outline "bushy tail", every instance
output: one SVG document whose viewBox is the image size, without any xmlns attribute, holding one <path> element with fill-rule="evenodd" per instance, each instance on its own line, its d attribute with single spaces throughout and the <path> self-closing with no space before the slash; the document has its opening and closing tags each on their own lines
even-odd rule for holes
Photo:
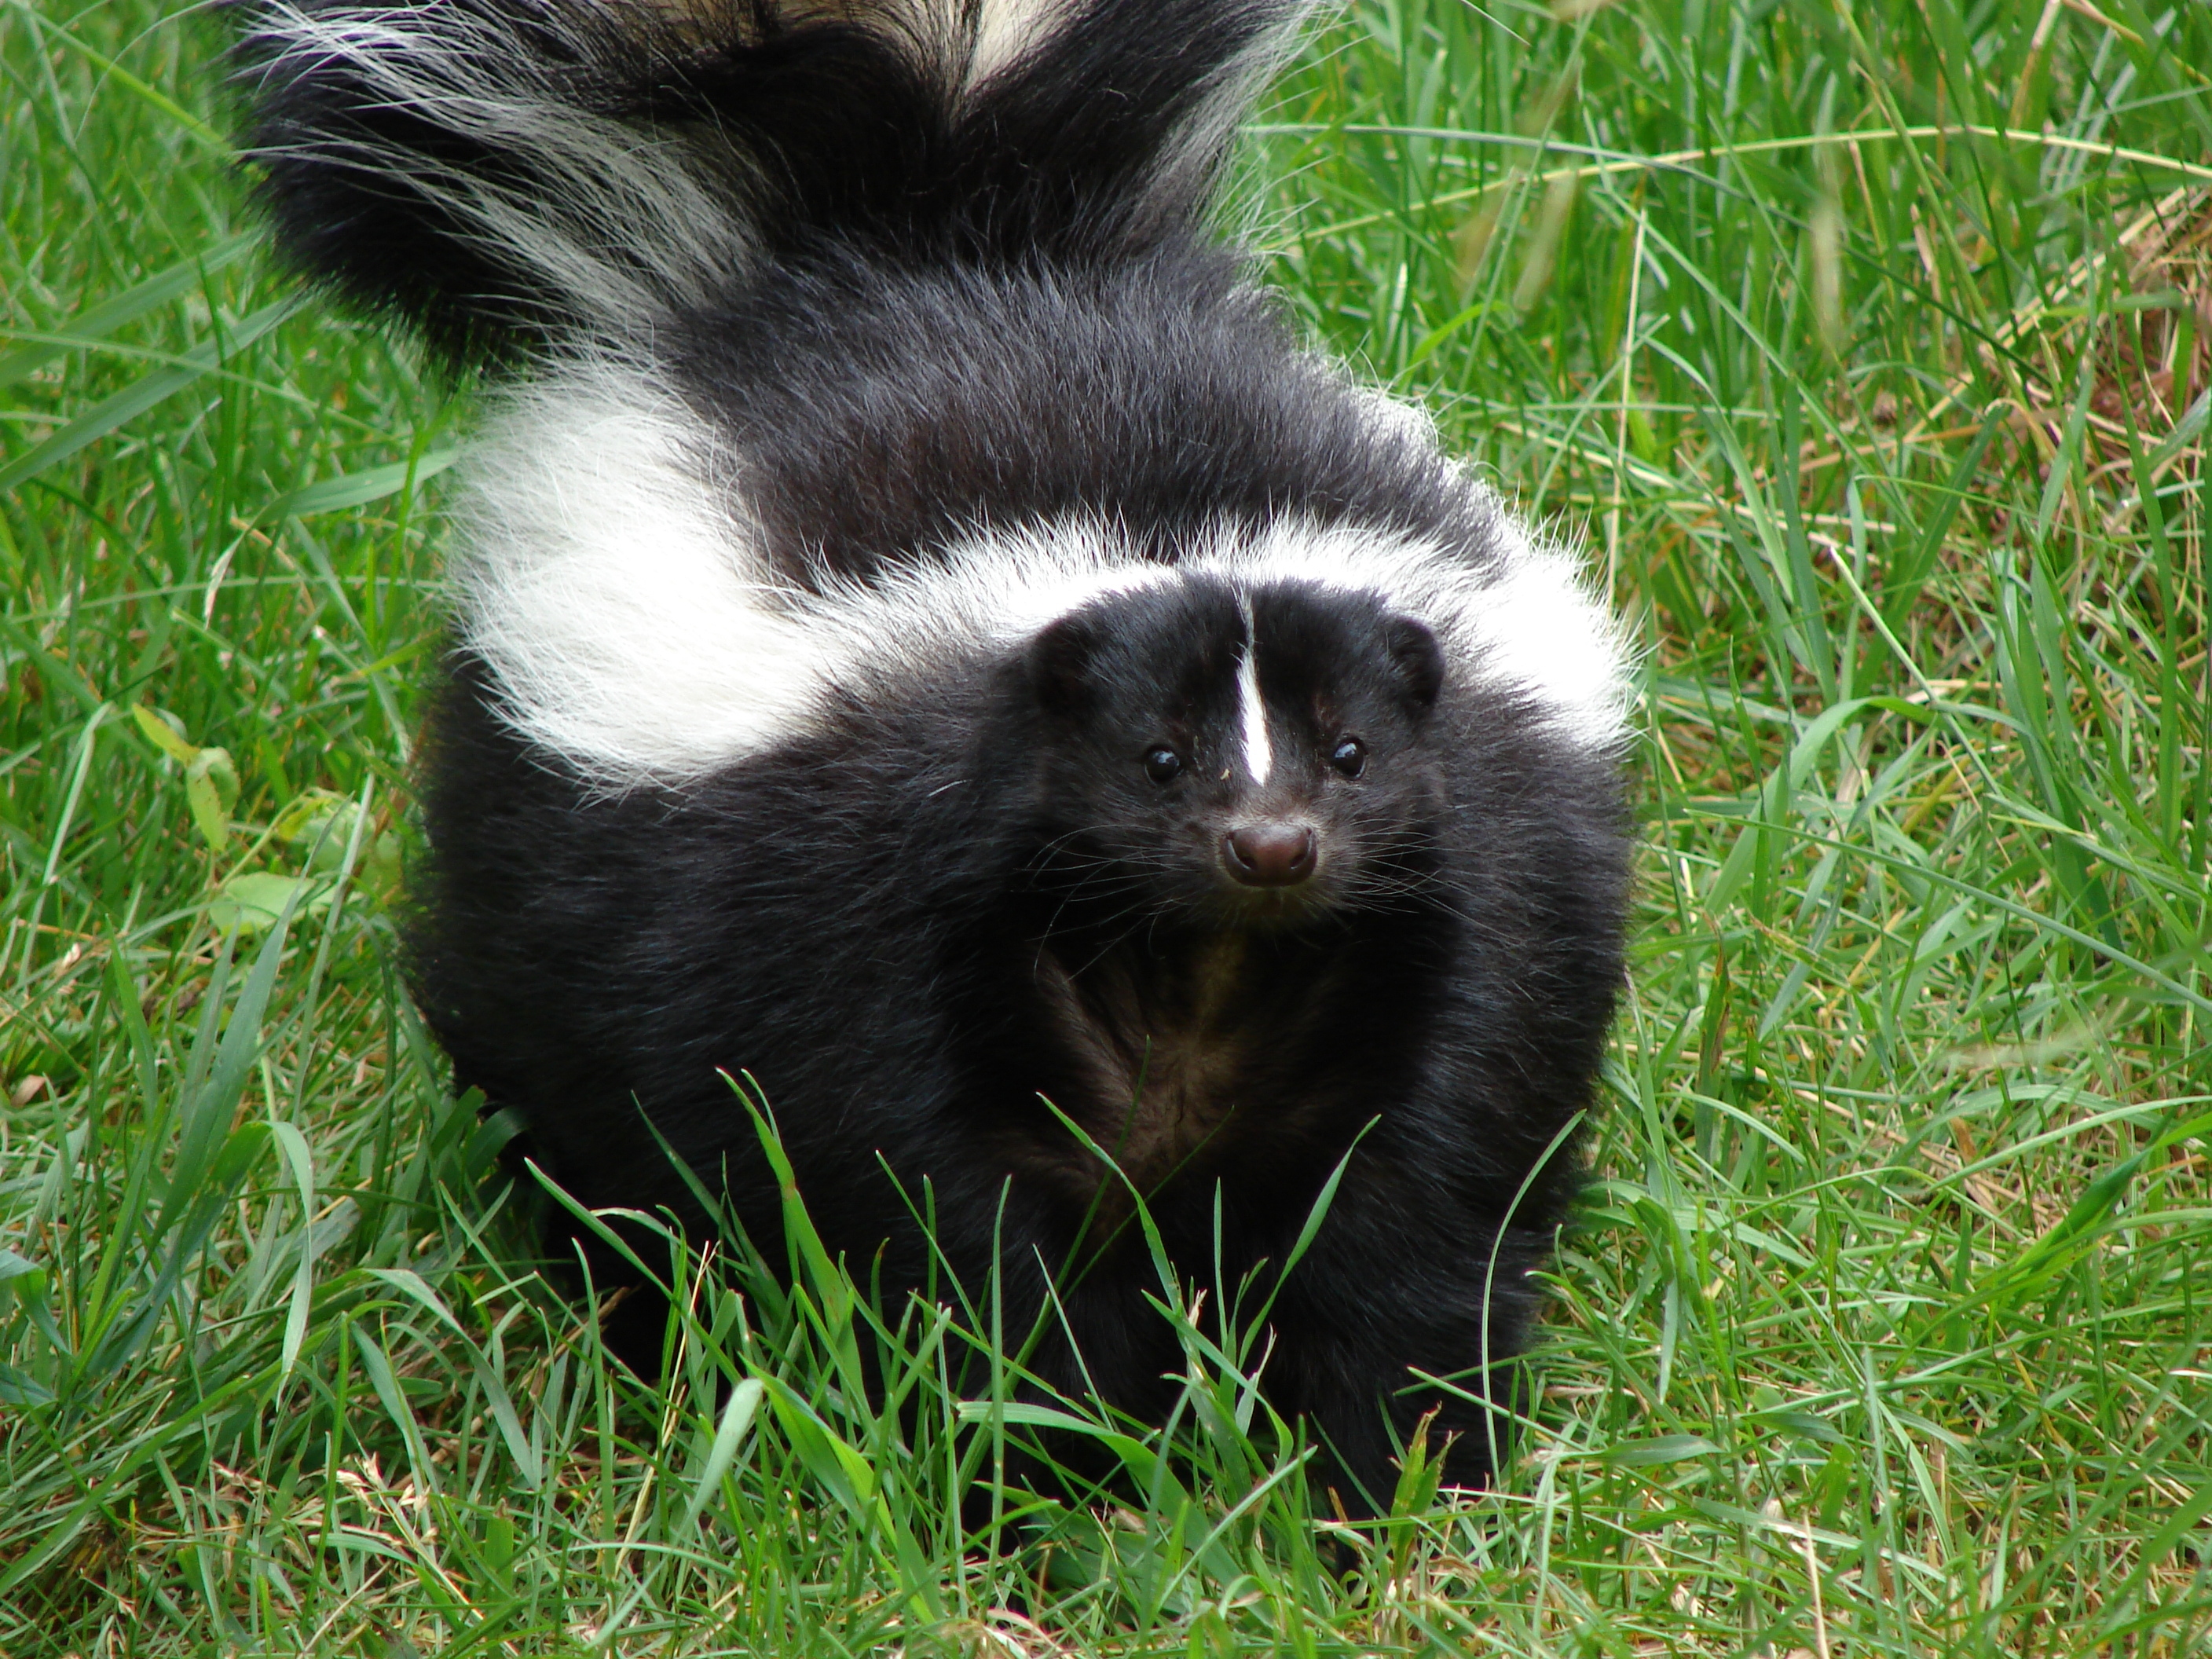
<svg viewBox="0 0 2212 1659">
<path fill-rule="evenodd" d="M 638 341 L 672 313 L 713 306 L 763 263 L 837 242 L 894 258 L 1023 259 L 1035 254 L 1108 258 L 1147 246 L 1203 211 L 1236 122 L 1310 0 L 434 0 L 380 6 L 264 0 L 241 52 L 257 99 L 251 142 L 283 246 L 301 264 L 362 302 L 416 323 L 447 354 L 464 359 L 572 340 Z"/>
</svg>

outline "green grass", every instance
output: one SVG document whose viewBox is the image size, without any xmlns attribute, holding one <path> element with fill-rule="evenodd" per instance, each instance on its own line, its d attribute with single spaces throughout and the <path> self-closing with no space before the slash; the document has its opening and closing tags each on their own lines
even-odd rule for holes
<svg viewBox="0 0 2212 1659">
<path fill-rule="evenodd" d="M 1272 279 L 1324 348 L 1431 404 L 1451 441 L 1583 544 L 1646 647 L 1636 977 L 1607 1074 L 1590 1206 L 1562 1248 L 1521 1452 L 1487 1496 L 1437 1496 L 1415 1462 L 1393 1521 L 1362 1536 L 1302 1524 L 1296 1461 L 1188 1306 L 1187 1485 L 1133 1440 L 1118 1511 L 1038 1512 L 1000 1548 L 967 1536 L 945 1494 L 992 1455 L 1000 1425 L 942 1384 L 965 1327 L 881 1328 L 827 1266 L 702 1280 L 665 1390 L 609 1371 L 586 1320 L 540 1287 L 490 1163 L 499 1132 L 454 1100 L 395 980 L 389 904 L 405 838 L 409 738 L 435 643 L 436 475 L 468 416 L 414 361 L 267 271 L 223 140 L 219 25 L 132 1 L 0 0 L 0 1652 L 700 1652 L 2175 1654 L 2212 1649 L 2208 1127 L 2212 1122 L 2212 817 L 2206 579 L 2212 516 L 2212 8 L 1955 0 L 1464 7 L 1443 0 L 1357 0 L 1288 76 L 1255 136 L 1247 216 Z"/>
</svg>

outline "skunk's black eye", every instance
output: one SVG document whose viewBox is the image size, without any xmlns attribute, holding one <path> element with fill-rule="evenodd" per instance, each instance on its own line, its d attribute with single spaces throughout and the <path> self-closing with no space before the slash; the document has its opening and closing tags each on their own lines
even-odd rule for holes
<svg viewBox="0 0 2212 1659">
<path fill-rule="evenodd" d="M 1164 785 L 1172 781 L 1183 770 L 1184 760 L 1173 750 L 1161 746 L 1150 751 L 1145 756 L 1144 765 L 1147 775 L 1156 785 Z"/>
<path fill-rule="evenodd" d="M 1355 738 L 1346 738 L 1335 747 L 1330 757 L 1331 765 L 1346 778 L 1357 778 L 1364 769 L 1366 751 L 1363 744 Z"/>
</svg>

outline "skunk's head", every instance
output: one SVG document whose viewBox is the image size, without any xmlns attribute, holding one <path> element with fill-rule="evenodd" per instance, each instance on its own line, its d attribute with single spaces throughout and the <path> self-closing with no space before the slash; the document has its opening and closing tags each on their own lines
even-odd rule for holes
<svg viewBox="0 0 2212 1659">
<path fill-rule="evenodd" d="M 1191 576 L 1097 599 L 1051 623 L 1028 643 L 1020 676 L 1039 739 L 1034 775 L 1042 836 L 1034 869 L 1063 900 L 1091 901 L 1117 919 L 1176 912 L 1227 926 L 1297 923 L 1404 891 L 1426 871 L 1444 783 L 1431 718 L 1446 676 L 1445 657 L 1429 626 L 1371 596 L 1291 580 L 1248 586 L 1211 576 Z"/>
</svg>

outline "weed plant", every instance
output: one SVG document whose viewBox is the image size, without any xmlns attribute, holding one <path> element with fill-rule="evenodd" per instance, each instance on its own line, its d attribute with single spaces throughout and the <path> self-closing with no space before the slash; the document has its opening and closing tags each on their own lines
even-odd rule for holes
<svg viewBox="0 0 2212 1659">
<path fill-rule="evenodd" d="M 1287 303 L 1320 344 L 1434 410 L 1448 441 L 1586 550 L 1643 644 L 1639 902 L 1633 980 L 1596 1113 L 1591 1199 L 1561 1248 L 1512 1455 L 1490 1493 L 1442 1492 L 1417 1445 L 1384 1522 L 1310 1522 L 1297 1437 L 1256 1401 L 1232 1287 L 1161 1284 L 1190 1368 L 1171 1434 L 1007 1403 L 1021 1342 L 975 1301 L 886 1310 L 808 1231 L 653 1262 L 678 1292 L 665 1382 L 611 1367 L 583 1305 L 548 1291 L 496 1154 L 511 1126 L 453 1097 L 397 978 L 393 906 L 409 848 L 408 746 L 437 647 L 438 495 L 471 399 L 269 266 L 228 143 L 219 22 L 134 0 L 0 0 L 0 1649 L 9 1655 L 974 1652 L 1862 1655 L 2203 1652 L 2212 1629 L 2207 1132 L 2212 1126 L 2206 421 L 2212 404 L 2212 9 L 2196 0 L 1358 0 L 1320 33 L 1253 131 L 1243 222 Z M 963 1501 L 1013 1437 L 1086 1440 L 1121 1472 L 1099 1505 Z"/>
</svg>

